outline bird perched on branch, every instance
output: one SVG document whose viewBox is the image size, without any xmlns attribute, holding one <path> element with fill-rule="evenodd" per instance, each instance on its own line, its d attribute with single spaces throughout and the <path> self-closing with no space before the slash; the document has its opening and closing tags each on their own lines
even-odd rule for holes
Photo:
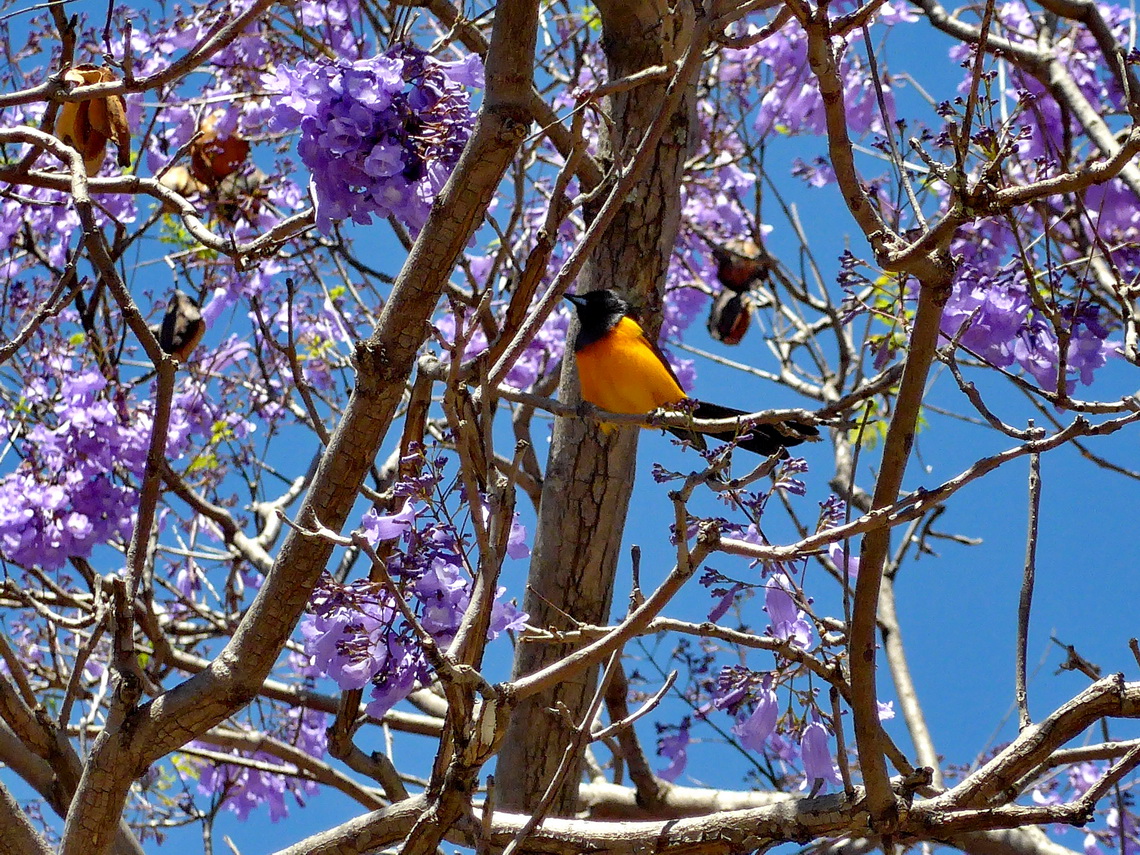
<svg viewBox="0 0 1140 855">
<path fill-rule="evenodd" d="M 580 327 L 574 346 L 582 395 L 586 401 L 613 413 L 640 414 L 678 404 L 688 399 L 676 376 L 663 355 L 630 314 L 631 306 L 609 289 L 565 297 L 576 306 Z M 682 427 L 667 427 L 669 431 L 704 448 L 703 434 L 725 442 L 733 440 L 741 433 L 750 433 L 750 437 L 739 442 L 739 446 L 761 455 L 768 456 L 806 441 L 818 441 L 818 429 L 810 424 L 789 420 L 777 423 L 749 425 L 741 430 L 703 431 Z M 723 419 L 744 416 L 747 412 L 704 402 L 695 402 L 691 413 L 695 419 Z"/>
<path fill-rule="evenodd" d="M 150 328 L 157 338 L 161 349 L 181 362 L 185 362 L 203 337 L 206 327 L 199 305 L 183 291 L 176 290 L 169 301 L 161 324 L 153 324 Z"/>
</svg>

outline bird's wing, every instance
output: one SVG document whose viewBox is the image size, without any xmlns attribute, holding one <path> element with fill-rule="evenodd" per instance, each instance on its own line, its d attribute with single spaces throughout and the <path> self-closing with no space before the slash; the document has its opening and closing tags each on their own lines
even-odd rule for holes
<svg viewBox="0 0 1140 855">
<path fill-rule="evenodd" d="M 683 387 L 679 379 L 675 373 L 667 357 L 656 342 L 652 341 L 641 326 L 637 324 L 639 330 L 643 341 L 647 345 L 660 361 L 673 381 L 683 391 Z M 628 316 L 626 317 L 635 323 L 638 323 Z"/>
</svg>

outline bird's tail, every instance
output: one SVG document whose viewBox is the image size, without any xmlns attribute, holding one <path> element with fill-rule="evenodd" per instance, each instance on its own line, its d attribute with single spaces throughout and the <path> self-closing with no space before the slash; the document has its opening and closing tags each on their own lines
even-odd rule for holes
<svg viewBox="0 0 1140 855">
<path fill-rule="evenodd" d="M 689 428 L 669 428 L 670 432 L 682 439 L 698 440 L 697 444 L 703 447 L 703 441 L 699 441 L 701 434 L 723 442 L 729 442 L 742 433 L 752 434 L 749 438 L 739 442 L 738 446 L 763 456 L 769 456 L 785 448 L 795 446 L 807 441 L 817 441 L 820 433 L 815 426 L 792 420 L 775 423 L 749 425 L 739 431 L 702 431 L 698 434 Z M 694 419 L 724 419 L 748 415 L 744 411 L 705 402 L 698 402 L 692 412 Z"/>
</svg>

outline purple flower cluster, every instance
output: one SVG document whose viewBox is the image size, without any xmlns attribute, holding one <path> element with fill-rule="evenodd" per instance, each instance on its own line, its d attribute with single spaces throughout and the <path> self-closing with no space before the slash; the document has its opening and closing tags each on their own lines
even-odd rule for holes
<svg viewBox="0 0 1140 855">
<path fill-rule="evenodd" d="M 1017 148 L 1023 164 L 1036 162 L 1036 167 L 1056 167 L 1058 152 L 1065 150 L 1067 134 L 1083 134 L 1083 129 L 1069 109 L 1063 109 L 1037 78 L 1022 71 L 1014 64 L 1010 69 L 1010 91 L 1003 95 L 1012 101 L 1016 97 L 1026 105 L 1033 122 Z M 1057 34 L 1053 41 L 1055 58 L 1063 64 L 1074 83 L 1090 104 L 1095 104 L 1107 115 L 1126 111 L 1126 97 L 1103 55 L 1091 29 L 1087 27 L 1073 27 Z M 1030 9 L 1021 3 L 1009 2 L 999 5 L 995 11 L 1006 38 L 1016 44 L 1035 51 L 1038 43 L 1040 26 Z M 1123 5 L 1097 3 L 1098 11 L 1118 41 L 1123 44 L 1130 44 L 1130 30 L 1134 25 L 1134 12 Z M 974 46 L 958 43 L 949 50 L 949 57 L 966 69 L 957 90 L 963 95 L 970 89 Z M 1045 178 L 1046 170 L 1036 175 Z"/>
<path fill-rule="evenodd" d="M 150 404 L 133 402 L 125 390 L 112 391 L 104 375 L 94 366 L 75 367 L 73 356 L 45 351 L 40 356 L 45 374 L 30 379 L 21 393 L 25 408 L 37 415 L 26 428 L 21 409 L 0 417 L 0 428 L 20 453 L 20 463 L 0 479 L 0 556 L 14 564 L 57 570 L 73 557 L 89 557 L 96 546 L 130 538 L 138 496 L 136 485 L 144 470 L 152 423 Z M 172 461 L 184 455 L 196 437 L 207 445 L 223 436 L 241 439 L 254 427 L 222 402 L 215 401 L 199 383 L 189 379 L 176 391 L 167 440 L 167 454 Z"/>
<path fill-rule="evenodd" d="M 432 199 L 441 189 L 467 141 L 474 120 L 466 86 L 479 82 L 481 70 L 470 63 L 445 64 L 410 45 L 400 44 L 371 59 L 349 63 L 301 61 L 293 68 L 280 68 L 265 83 L 275 94 L 273 124 L 278 130 L 300 129 L 299 156 L 312 172 L 317 205 L 317 226 L 328 234 L 334 220 L 350 219 L 359 224 L 370 224 L 374 215 L 384 218 L 394 215 L 417 231 L 426 220 Z"/>
<path fill-rule="evenodd" d="M 746 49 L 726 51 L 718 73 L 722 82 L 739 86 L 745 91 L 745 84 L 763 92 L 753 123 L 754 129 L 765 135 L 774 131 L 783 134 L 806 133 L 821 135 L 826 131 L 823 99 L 807 59 L 807 36 L 798 25 L 790 25 Z M 857 33 L 847 37 L 848 48 L 841 53 L 840 72 L 844 85 L 844 99 L 848 126 L 856 133 L 883 133 L 883 123 L 867 62 L 849 47 L 859 37 Z M 894 102 L 890 76 L 884 76 L 881 83 L 889 117 L 894 115 Z M 896 14 L 880 16 L 885 24 L 907 19 Z"/>
<path fill-rule="evenodd" d="M 707 718 L 714 710 L 723 710 L 733 717 L 732 733 L 742 748 L 761 754 L 801 780 L 801 789 L 810 789 L 813 793 L 841 783 L 841 775 L 830 748 L 831 732 L 827 717 L 819 711 L 813 693 L 800 694 L 804 709 L 802 715 L 795 715 L 791 706 L 780 703 L 776 688 L 788 677 L 779 671 L 758 672 L 741 665 L 722 668 L 716 679 L 705 685 L 711 690 L 710 700 L 698 707 L 698 719 Z M 657 773 L 672 782 L 685 770 L 691 723 L 687 717 L 679 726 L 658 725 L 658 754 L 672 761 Z M 888 705 L 880 704 L 880 721 L 894 715 Z"/>
<path fill-rule="evenodd" d="M 380 717 L 412 691 L 417 681 L 424 683 L 430 678 L 430 670 L 414 628 L 405 621 L 390 593 L 378 584 L 363 579 L 344 585 L 326 579 L 317 589 L 311 602 L 312 613 L 300 624 L 306 650 L 313 658 L 313 665 L 347 691 L 371 686 L 368 714 Z M 452 639 L 470 602 L 471 588 L 463 540 L 448 521 L 418 521 L 416 508 L 408 501 L 398 513 L 382 516 L 370 510 L 363 522 L 363 530 L 375 543 L 399 541 L 399 548 L 387 560 L 388 571 L 417 615 L 420 625 L 438 642 L 445 645 Z M 506 589 L 498 589 L 487 637 L 493 639 L 506 630 L 520 629 L 527 618 L 512 603 L 500 600 Z M 515 559 L 528 556 L 524 529 L 515 518 L 509 538 L 508 554 Z"/>
<path fill-rule="evenodd" d="M 558 370 L 564 353 L 571 312 L 568 307 L 558 306 L 547 318 L 534 337 L 519 356 L 504 379 L 506 384 L 517 389 L 528 390 L 539 380 Z M 462 358 L 468 361 L 488 349 L 487 335 L 471 314 L 464 318 L 468 339 Z M 435 329 L 438 341 L 452 350 L 456 337 L 456 319 L 454 314 L 447 314 L 436 320 Z M 470 261 L 472 269 L 485 266 L 486 256 L 479 256 Z M 493 307 L 505 313 L 506 304 Z M 448 359 L 451 354 L 445 350 L 443 356 Z"/>
<path fill-rule="evenodd" d="M 1061 362 L 1058 328 L 1033 306 L 1021 265 L 1011 265 L 989 274 L 967 263 L 958 274 L 942 319 L 942 333 L 950 339 L 958 335 L 961 344 L 998 367 L 1007 368 L 1016 364 L 1028 373 L 1047 391 L 1056 391 Z M 1061 306 L 1057 323 L 1069 339 L 1065 354 L 1066 384 L 1071 392 L 1077 376 L 1084 385 L 1092 384 L 1095 372 L 1116 352 L 1116 345 L 1108 339 L 1109 332 L 1101 322 L 1099 306 L 1089 303 Z"/>
<path fill-rule="evenodd" d="M 1082 797 L 1105 776 L 1108 768 L 1106 763 L 1086 761 L 1069 765 L 1065 775 L 1048 778 L 1033 789 L 1031 796 L 1034 804 L 1049 806 L 1068 804 Z M 1105 820 L 1105 828 L 1093 828 L 1086 824 L 1083 848 L 1085 855 L 1104 855 L 1108 853 L 1123 853 L 1134 855 L 1140 851 L 1137 834 L 1138 828 L 1135 811 L 1128 809 L 1122 815 L 1118 806 L 1114 805 L 1102 814 Z"/>
<path fill-rule="evenodd" d="M 802 770 L 801 789 L 810 789 L 814 792 L 829 785 L 840 785 L 840 774 L 830 749 L 830 731 L 819 711 L 812 694 L 804 696 L 805 709 L 802 718 L 794 717 L 788 707 L 781 707 L 776 690 L 782 674 L 778 671 L 757 673 L 741 664 L 723 668 L 711 686 L 712 709 L 725 710 L 736 719 L 731 731 L 743 748 L 762 754 L 778 762 L 785 768 Z M 890 705 L 880 704 L 880 721 L 893 716 Z"/>
<path fill-rule="evenodd" d="M 51 369 L 60 372 L 59 389 L 51 389 L 47 380 L 34 379 L 24 391 L 25 406 L 45 412 L 27 432 L 19 446 L 23 460 L 14 470 L 0 479 L 0 555 L 19 566 L 37 565 L 48 570 L 60 569 L 71 557 L 88 557 L 95 545 L 129 537 L 138 492 L 122 476 L 142 472 L 150 431 L 149 414 L 130 411 L 123 401 L 111 400 L 103 393 L 108 381 L 92 366 L 75 372 L 70 359 L 48 359 Z M 17 413 L 0 418 L 5 435 L 16 438 L 24 431 Z"/>
<path fill-rule="evenodd" d="M 242 820 L 247 819 L 252 811 L 264 804 L 268 805 L 271 819 L 275 822 L 288 816 L 287 793 L 292 794 L 299 806 L 305 806 L 305 797 L 316 794 L 317 785 L 311 780 L 285 773 L 272 772 L 240 764 L 215 763 L 211 761 L 198 761 L 198 792 L 208 796 L 222 796 L 224 806 Z M 299 748 L 315 758 L 323 757 L 327 745 L 325 713 L 294 706 L 287 711 L 285 720 L 278 729 L 277 737 Z M 246 755 L 232 749 L 229 753 L 296 772 L 296 767 L 282 761 L 270 752 L 260 750 Z M 211 750 L 218 751 L 206 739 L 191 744 Z"/>
<path fill-rule="evenodd" d="M 342 586 L 327 579 L 315 590 L 311 603 L 313 613 L 302 620 L 301 629 L 306 651 L 312 656 L 314 667 L 325 673 L 344 691 L 361 689 L 371 684 L 370 701 L 367 707 L 369 714 L 380 717 L 411 692 L 417 680 L 426 680 L 430 673 L 411 628 L 403 622 L 390 596 L 374 583 L 363 580 Z"/>
</svg>

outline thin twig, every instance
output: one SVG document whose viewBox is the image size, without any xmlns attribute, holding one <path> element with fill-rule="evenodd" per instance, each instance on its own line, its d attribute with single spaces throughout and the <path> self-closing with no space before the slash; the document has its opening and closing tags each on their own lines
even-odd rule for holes
<svg viewBox="0 0 1140 855">
<path fill-rule="evenodd" d="M 1029 454 L 1029 492 L 1028 527 L 1025 562 L 1018 611 L 1018 628 L 1016 666 L 1016 698 L 1019 716 L 1019 731 L 1030 726 L 1031 720 L 1028 708 L 1026 675 L 1028 632 L 1035 577 L 1041 491 L 1040 470 L 1040 454 Z M 1033 423 L 1030 419 L 1029 429 L 1033 431 Z"/>
</svg>

